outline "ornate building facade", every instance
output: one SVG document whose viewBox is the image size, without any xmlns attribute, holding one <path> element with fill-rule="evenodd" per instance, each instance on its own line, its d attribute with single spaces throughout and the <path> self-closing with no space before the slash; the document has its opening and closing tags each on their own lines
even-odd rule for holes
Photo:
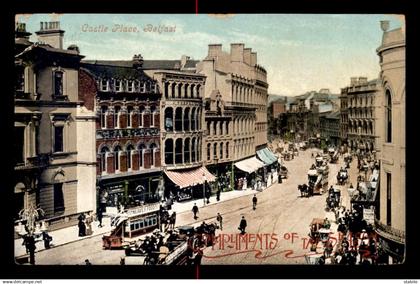
<svg viewBox="0 0 420 284">
<path fill-rule="evenodd" d="M 381 94 L 378 98 L 378 124 L 375 131 L 380 138 L 378 146 L 381 166 L 380 171 L 380 211 L 375 220 L 376 230 L 380 237 L 381 245 L 391 258 L 393 263 L 403 263 L 405 255 L 406 201 L 406 109 L 405 76 L 405 32 L 400 28 L 388 31 L 389 22 L 385 21 L 380 23 L 383 31 L 382 45 L 376 50 L 380 60 L 381 70 L 380 74 Z"/>
<path fill-rule="evenodd" d="M 94 210 L 96 202 L 95 185 L 95 171 L 96 161 L 93 149 L 95 141 L 94 133 L 95 119 L 93 109 L 83 103 L 78 87 L 80 61 L 83 57 L 76 46 L 71 46 L 67 49 L 63 49 L 63 39 L 64 31 L 60 29 L 59 22 L 41 22 L 40 29 L 37 33 L 39 42 L 33 43 L 29 41 L 30 33 L 26 32 L 25 24 L 18 22 L 16 30 L 16 53 L 15 58 L 16 74 L 15 97 L 15 202 L 16 214 L 19 210 L 32 206 L 41 208 L 44 212 L 44 217 L 50 225 L 75 220 L 77 214 Z"/>
<path fill-rule="evenodd" d="M 97 166 L 96 170 L 98 190 L 98 195 L 102 208 L 108 206 L 115 207 L 120 203 L 128 205 L 132 204 L 154 202 L 159 199 L 158 185 L 161 179 L 161 153 L 160 130 L 161 123 L 160 110 L 161 91 L 157 82 L 142 71 L 143 61 L 140 55 L 135 55 L 132 61 L 87 61 L 82 63 L 83 79 L 80 84 L 84 89 L 85 99 L 94 99 L 96 114 L 96 144 Z"/>
<path fill-rule="evenodd" d="M 346 136 L 348 146 L 353 150 L 358 150 L 364 152 L 376 151 L 378 138 L 375 134 L 375 130 L 377 118 L 376 110 L 377 111 L 376 103 L 380 92 L 380 87 L 377 80 L 367 81 L 367 77 L 351 78 L 351 85 L 342 89 L 340 98 L 342 106 L 347 106 L 346 108 L 342 108 L 341 125 L 342 136 Z M 347 129 L 347 135 L 343 133 Z"/>
</svg>

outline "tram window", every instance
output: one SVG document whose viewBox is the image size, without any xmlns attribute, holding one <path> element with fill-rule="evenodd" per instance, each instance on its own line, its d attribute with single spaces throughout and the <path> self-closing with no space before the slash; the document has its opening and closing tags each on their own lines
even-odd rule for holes
<svg viewBox="0 0 420 284">
<path fill-rule="evenodd" d="M 135 223 L 135 230 L 138 230 L 139 228 L 139 223 Z"/>
<path fill-rule="evenodd" d="M 143 228 L 144 227 L 144 223 L 145 222 L 141 221 L 139 223 L 140 228 Z"/>
<path fill-rule="evenodd" d="M 135 229 L 134 228 L 134 224 L 131 224 L 130 227 L 130 231 L 134 231 Z"/>
</svg>

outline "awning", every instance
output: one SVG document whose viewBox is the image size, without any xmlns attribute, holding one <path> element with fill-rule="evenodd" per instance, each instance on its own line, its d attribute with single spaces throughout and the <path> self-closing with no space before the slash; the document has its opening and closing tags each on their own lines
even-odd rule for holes
<svg viewBox="0 0 420 284">
<path fill-rule="evenodd" d="M 201 167 L 193 170 L 179 171 L 164 171 L 168 178 L 177 185 L 181 188 L 184 188 L 201 184 L 205 181 L 210 182 L 214 182 L 217 178 L 209 172 L 205 167 Z"/>
<path fill-rule="evenodd" d="M 241 170 L 247 172 L 247 173 L 251 173 L 256 171 L 260 168 L 264 167 L 265 165 L 264 163 L 259 160 L 255 157 L 252 157 L 239 162 L 235 163 L 235 166 Z"/>
<path fill-rule="evenodd" d="M 263 148 L 265 149 L 259 150 L 257 151 L 257 155 L 265 164 L 269 165 L 273 163 L 277 162 L 278 158 L 267 148 Z"/>
</svg>

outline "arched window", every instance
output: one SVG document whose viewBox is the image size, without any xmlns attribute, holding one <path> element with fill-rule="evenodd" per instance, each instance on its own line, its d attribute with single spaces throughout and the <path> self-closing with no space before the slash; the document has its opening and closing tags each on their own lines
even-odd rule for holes
<svg viewBox="0 0 420 284">
<path fill-rule="evenodd" d="M 121 148 L 118 144 L 116 147 L 115 145 L 114 152 L 114 163 L 115 171 L 119 171 L 120 169 L 120 153 L 122 149 Z"/>
<path fill-rule="evenodd" d="M 226 124 L 226 130 L 225 134 L 228 135 L 229 133 L 229 121 L 226 121 L 225 126 Z"/>
<path fill-rule="evenodd" d="M 217 123 L 215 120 L 213 123 L 213 135 L 217 135 Z"/>
<path fill-rule="evenodd" d="M 166 140 L 165 141 L 165 163 L 166 165 L 173 164 L 174 160 L 173 161 L 173 156 L 174 146 L 173 141 L 172 139 L 168 139 Z"/>
<path fill-rule="evenodd" d="M 144 154 L 146 147 L 144 144 L 140 144 L 138 148 L 139 156 L 139 168 L 145 167 L 144 166 Z"/>
<path fill-rule="evenodd" d="M 196 108 L 192 108 L 191 113 L 191 129 L 192 131 L 196 131 L 197 130 L 196 125 Z"/>
<path fill-rule="evenodd" d="M 183 143 L 182 138 L 178 138 L 177 140 L 176 138 L 175 149 L 175 163 L 178 164 L 182 164 L 183 162 L 182 153 L 183 155 Z"/>
<path fill-rule="evenodd" d="M 200 111 L 197 107 L 197 110 L 195 114 L 195 125 L 196 123 L 195 129 L 201 129 L 201 109 Z"/>
<path fill-rule="evenodd" d="M 155 154 L 157 147 L 158 146 L 154 143 L 152 143 L 149 148 L 150 148 L 151 158 L 151 162 L 150 160 L 151 166 L 155 166 Z"/>
<path fill-rule="evenodd" d="M 144 106 L 140 106 L 139 109 L 139 116 L 138 114 L 139 120 L 139 127 L 143 127 L 143 117 L 145 109 L 145 107 Z"/>
<path fill-rule="evenodd" d="M 101 162 L 101 172 L 106 172 L 107 170 L 107 153 L 109 152 L 109 148 L 105 146 L 105 147 L 102 148 L 100 152 Z"/>
<path fill-rule="evenodd" d="M 184 131 L 190 131 L 190 109 L 188 106 L 184 111 L 184 117 L 183 121 L 184 125 Z"/>
<path fill-rule="evenodd" d="M 184 84 L 180 83 L 178 85 L 178 98 L 181 98 L 182 96 L 182 89 L 183 85 Z"/>
<path fill-rule="evenodd" d="M 216 159 L 217 157 L 217 143 L 214 143 L 213 146 L 213 159 Z"/>
<path fill-rule="evenodd" d="M 165 109 L 165 130 L 169 132 L 172 132 L 173 130 L 173 109 L 170 107 L 169 107 Z"/>
<path fill-rule="evenodd" d="M 209 161 L 211 158 L 211 145 L 209 142 L 207 145 L 207 160 Z"/>
<path fill-rule="evenodd" d="M 222 159 L 223 159 L 223 142 L 220 143 L 220 147 L 219 152 L 220 150 L 219 158 Z"/>
<path fill-rule="evenodd" d="M 229 142 L 226 142 L 226 158 L 225 156 L 226 159 L 229 158 Z"/>
<path fill-rule="evenodd" d="M 100 116 L 101 120 L 101 128 L 106 128 L 106 113 L 108 109 L 108 107 L 106 106 L 101 106 L 101 112 Z"/>
<path fill-rule="evenodd" d="M 182 109 L 183 108 L 179 107 L 177 109 L 176 107 L 175 118 L 175 131 L 182 131 Z"/>
<path fill-rule="evenodd" d="M 207 121 L 207 127 L 208 135 L 210 135 L 211 127 L 211 122 L 209 121 Z"/>
<path fill-rule="evenodd" d="M 171 98 L 175 98 L 175 91 L 176 85 L 177 84 L 173 83 L 171 85 Z"/>
<path fill-rule="evenodd" d="M 153 127 L 154 127 L 154 118 L 156 111 L 156 107 L 155 105 L 151 105 L 150 108 L 150 126 Z"/>
<path fill-rule="evenodd" d="M 186 138 L 184 142 L 184 163 L 190 163 L 190 138 Z"/>
<path fill-rule="evenodd" d="M 196 162 L 196 150 L 197 152 L 196 145 L 197 147 L 196 142 L 196 138 L 194 138 L 196 137 L 192 138 L 192 142 L 191 149 L 192 149 L 191 154 L 191 160 L 193 163 Z"/>
<path fill-rule="evenodd" d="M 195 84 L 191 84 L 190 87 L 190 97 L 193 98 L 194 96 L 194 92 Z"/>
<path fill-rule="evenodd" d="M 223 128 L 224 122 L 222 121 L 219 122 L 220 133 L 218 134 L 223 135 L 224 133 L 223 132 Z"/>
<path fill-rule="evenodd" d="M 164 86 L 165 98 L 168 98 L 169 96 L 169 92 L 168 94 L 169 90 L 169 82 L 165 82 Z"/>
<path fill-rule="evenodd" d="M 132 152 L 134 149 L 134 148 L 131 144 L 129 145 L 128 145 L 126 149 L 127 153 L 127 167 L 128 169 L 132 169 Z"/>
<path fill-rule="evenodd" d="M 202 86 L 198 85 L 196 87 L 196 97 L 199 98 L 200 98 L 201 93 L 200 92 L 200 87 Z"/>
<path fill-rule="evenodd" d="M 392 99 L 391 94 L 389 90 L 386 90 L 385 99 L 385 104 L 386 102 L 385 108 L 386 114 L 386 142 L 391 143 L 392 141 Z"/>
<path fill-rule="evenodd" d="M 132 116 L 133 108 L 132 106 L 128 106 L 127 109 L 127 127 L 131 128 L 132 126 Z"/>
<path fill-rule="evenodd" d="M 119 128 L 119 114 L 121 109 L 120 106 L 115 106 L 114 111 L 114 128 Z"/>
<path fill-rule="evenodd" d="M 183 96 L 184 98 L 188 98 L 188 96 L 189 84 L 185 84 L 184 87 L 184 92 Z"/>
</svg>

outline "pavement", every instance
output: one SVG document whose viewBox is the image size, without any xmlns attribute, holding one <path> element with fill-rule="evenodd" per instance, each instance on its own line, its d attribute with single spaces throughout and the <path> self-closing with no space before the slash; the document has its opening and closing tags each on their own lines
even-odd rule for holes
<svg viewBox="0 0 420 284">
<path fill-rule="evenodd" d="M 84 237 L 78 237 L 78 226 L 76 225 L 48 232 L 53 239 L 50 245 L 52 248 L 79 241 L 108 233 L 112 230 L 111 223 L 111 217 L 107 216 L 104 216 L 102 222 L 102 227 L 98 227 L 99 223 L 98 221 L 92 222 L 92 234 Z M 210 203 L 203 205 L 204 201 L 201 199 L 192 200 L 181 202 L 175 202 L 172 206 L 172 211 L 178 212 L 177 214 L 189 211 L 191 211 L 195 202 L 199 208 L 199 210 L 204 207 L 212 207 L 220 203 L 221 203 L 244 196 L 251 195 L 257 193 L 255 190 L 248 189 L 246 190 L 237 190 L 222 192 L 220 197 L 220 201 L 216 201 L 216 197 L 212 196 L 210 199 Z M 19 238 L 15 240 L 15 257 L 26 255 L 26 250 L 24 245 L 22 245 L 23 239 Z M 42 239 L 37 239 L 36 252 L 45 251 L 43 240 Z M 203 218 L 199 221 L 202 222 Z M 198 221 L 193 223 L 198 223 Z"/>
</svg>

